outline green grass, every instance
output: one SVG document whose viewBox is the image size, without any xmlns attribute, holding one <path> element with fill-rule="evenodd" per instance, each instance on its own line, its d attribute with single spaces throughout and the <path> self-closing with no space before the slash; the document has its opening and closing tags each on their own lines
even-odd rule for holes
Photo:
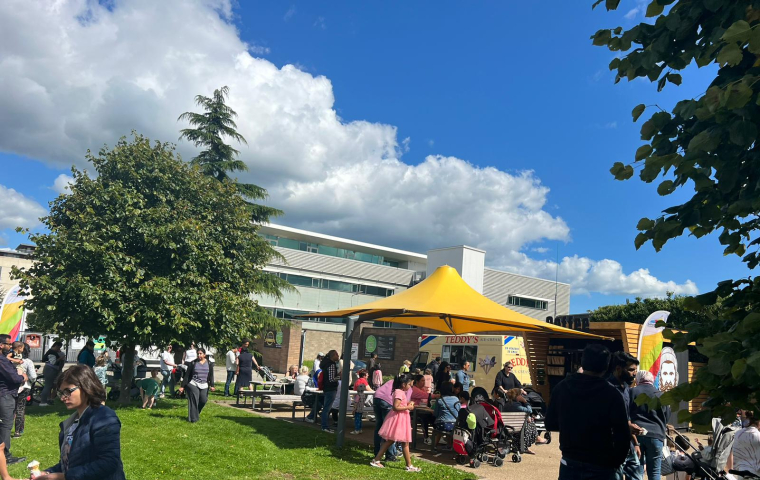
<svg viewBox="0 0 760 480">
<path fill-rule="evenodd" d="M 121 441 L 126 477 L 131 480 L 175 479 L 180 480 L 212 479 L 216 480 L 265 479 L 360 479 L 364 478 L 395 479 L 410 478 L 402 461 L 389 464 L 382 470 L 368 466 L 372 456 L 370 446 L 348 441 L 342 451 L 334 448 L 335 437 L 312 428 L 254 415 L 232 408 L 209 403 L 204 410 L 198 423 L 190 424 L 186 421 L 187 409 L 185 401 L 164 399 L 152 410 L 142 410 L 133 406 L 117 407 L 116 411 L 122 423 Z M 44 468 L 57 463 L 59 455 L 58 444 L 59 423 L 70 414 L 62 405 L 47 408 L 31 407 L 27 408 L 26 433 L 21 439 L 12 439 L 13 454 L 27 457 L 27 461 L 39 460 Z M 423 470 L 413 478 L 432 479 L 474 479 L 472 474 L 441 465 L 415 461 Z M 9 467 L 13 477 L 28 478 L 25 463 Z"/>
</svg>

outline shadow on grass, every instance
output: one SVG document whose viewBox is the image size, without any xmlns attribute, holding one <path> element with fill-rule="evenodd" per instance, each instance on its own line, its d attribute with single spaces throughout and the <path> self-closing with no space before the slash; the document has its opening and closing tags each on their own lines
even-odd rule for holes
<svg viewBox="0 0 760 480">
<path fill-rule="evenodd" d="M 329 450 L 334 457 L 356 465 L 367 465 L 372 457 L 370 447 L 365 444 L 352 441 L 347 439 L 342 449 L 335 448 L 335 435 L 326 433 L 316 429 L 296 425 L 290 422 L 255 416 L 245 413 L 239 416 L 219 415 L 217 418 L 234 422 L 249 429 L 252 433 L 262 435 L 280 449 L 301 449 L 308 450 L 317 447 L 323 447 Z"/>
</svg>

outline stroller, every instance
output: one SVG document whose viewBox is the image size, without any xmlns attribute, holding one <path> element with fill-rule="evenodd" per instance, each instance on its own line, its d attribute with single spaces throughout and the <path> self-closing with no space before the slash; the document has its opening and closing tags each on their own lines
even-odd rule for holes
<svg viewBox="0 0 760 480">
<path fill-rule="evenodd" d="M 668 440 L 682 449 L 686 459 L 672 462 L 673 471 L 686 473 L 697 479 L 710 480 L 717 480 L 725 477 L 723 470 L 731 450 L 735 434 L 740 428 L 729 426 L 725 427 L 721 424 L 719 419 L 713 419 L 712 424 L 713 445 L 710 449 L 701 450 L 695 447 L 686 437 L 674 430 L 675 440 L 668 435 Z M 738 472 L 732 471 L 728 473 L 742 475 Z M 692 450 L 691 454 L 686 450 Z"/>
<path fill-rule="evenodd" d="M 532 409 L 533 413 L 532 415 L 537 432 L 539 436 L 543 433 L 547 444 L 551 443 L 551 432 L 547 431 L 545 425 L 545 417 L 547 406 L 541 394 L 533 389 L 531 385 L 525 385 L 523 388 L 527 394 L 526 397 Z"/>
<path fill-rule="evenodd" d="M 502 466 L 507 452 L 499 447 L 502 440 L 502 425 L 498 409 L 485 402 L 471 404 L 468 408 L 460 409 L 453 435 L 453 448 L 457 455 L 455 459 L 458 464 L 463 465 L 468 463 L 473 468 L 477 468 L 484 462 L 497 467 Z"/>
<path fill-rule="evenodd" d="M 276 376 L 270 371 L 272 370 L 267 367 L 263 365 L 259 367 L 258 372 L 265 381 L 269 381 L 272 382 L 276 381 Z"/>
</svg>

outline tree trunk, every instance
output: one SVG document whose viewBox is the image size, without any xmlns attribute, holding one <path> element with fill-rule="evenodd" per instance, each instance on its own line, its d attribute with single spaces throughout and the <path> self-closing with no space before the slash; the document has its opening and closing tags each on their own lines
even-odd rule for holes
<svg viewBox="0 0 760 480">
<path fill-rule="evenodd" d="M 131 387 L 134 375 L 135 347 L 134 345 L 125 345 L 124 349 L 124 353 L 121 358 L 122 366 L 123 370 L 121 382 L 120 396 L 118 401 L 122 404 L 126 404 L 130 402 L 130 395 Z"/>
</svg>

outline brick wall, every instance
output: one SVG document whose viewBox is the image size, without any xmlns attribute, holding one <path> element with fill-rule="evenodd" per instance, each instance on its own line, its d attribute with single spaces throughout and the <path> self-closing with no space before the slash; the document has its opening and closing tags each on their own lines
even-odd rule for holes
<svg viewBox="0 0 760 480">
<path fill-rule="evenodd" d="M 332 332 L 311 330 L 307 330 L 304 346 L 304 361 L 313 361 L 319 352 L 326 353 L 333 349 L 341 354 L 343 347 L 343 334 L 339 332 Z"/>
<path fill-rule="evenodd" d="M 369 357 L 365 355 L 364 348 L 365 339 L 369 335 L 396 336 L 394 358 L 390 360 L 381 359 L 381 363 L 383 375 L 396 375 L 404 360 L 408 360 L 412 361 L 419 351 L 419 337 L 424 333 L 435 333 L 431 330 L 418 328 L 414 329 L 402 329 L 374 328 L 371 324 L 367 325 L 362 324 L 354 332 L 352 336 L 352 342 L 359 343 L 359 359 L 367 363 L 369 362 Z"/>
<path fill-rule="evenodd" d="M 301 327 L 300 322 L 293 322 L 292 328 L 282 328 L 283 335 L 282 346 L 279 348 L 267 347 L 263 338 L 257 338 L 252 341 L 253 348 L 262 353 L 262 364 L 268 366 L 273 372 L 286 373 L 290 365 L 298 365 L 300 347 Z"/>
</svg>

